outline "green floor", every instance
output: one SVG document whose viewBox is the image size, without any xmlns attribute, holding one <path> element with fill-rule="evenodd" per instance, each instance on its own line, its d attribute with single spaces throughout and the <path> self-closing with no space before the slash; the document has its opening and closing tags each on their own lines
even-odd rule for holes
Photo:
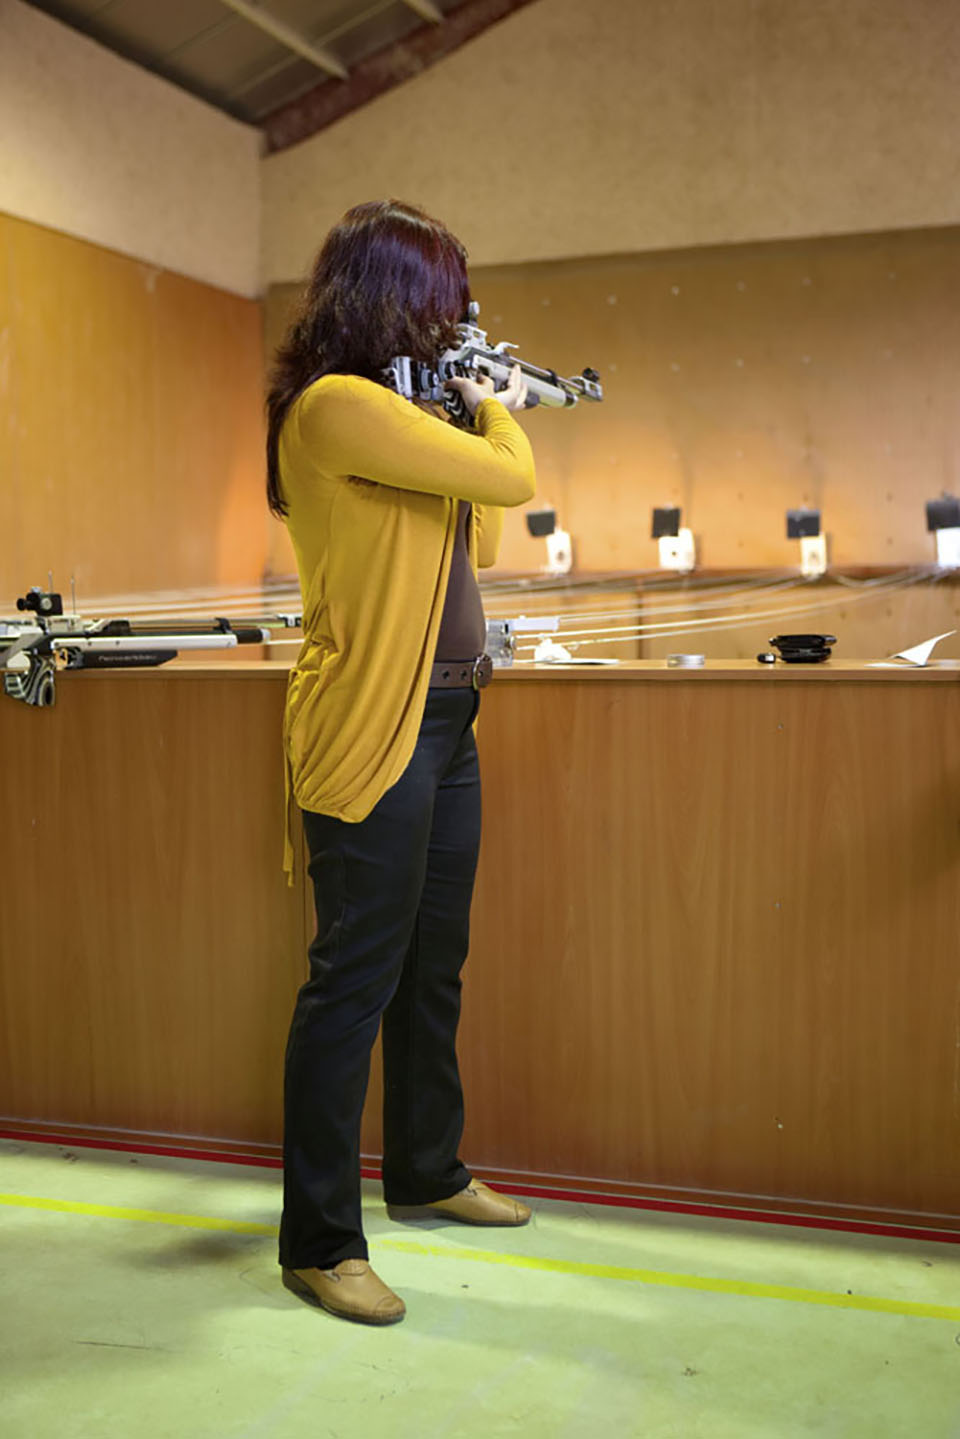
<svg viewBox="0 0 960 1439">
<path fill-rule="evenodd" d="M 0 1141 L 0 1326 L 0 1433 L 4 1439 L 221 1439 L 358 1439 L 522 1435 L 547 1439 L 641 1436 L 645 1439 L 894 1439 L 960 1439 L 960 1247 L 656 1214 L 620 1208 L 536 1201 L 532 1225 L 517 1231 L 473 1230 L 437 1219 L 416 1225 L 390 1223 L 373 1184 L 364 1199 L 373 1263 L 409 1306 L 404 1323 L 381 1330 L 341 1322 L 296 1301 L 278 1282 L 275 1233 L 280 1197 L 278 1171 Z"/>
</svg>

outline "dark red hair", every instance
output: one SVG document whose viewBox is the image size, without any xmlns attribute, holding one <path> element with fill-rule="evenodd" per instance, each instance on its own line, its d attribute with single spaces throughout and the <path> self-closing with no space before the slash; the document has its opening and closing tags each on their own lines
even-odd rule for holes
<svg viewBox="0 0 960 1439">
<path fill-rule="evenodd" d="M 270 509 L 279 517 L 286 513 L 278 469 L 279 435 L 287 412 L 298 395 L 314 380 L 328 373 L 352 374 L 379 381 L 390 360 L 401 354 L 429 363 L 456 341 L 456 324 L 465 317 L 470 298 L 464 246 L 441 224 L 414 206 L 391 200 L 361 204 L 349 210 L 328 235 L 316 259 L 304 294 L 285 338 L 276 353 L 267 400 L 267 492 Z"/>
</svg>

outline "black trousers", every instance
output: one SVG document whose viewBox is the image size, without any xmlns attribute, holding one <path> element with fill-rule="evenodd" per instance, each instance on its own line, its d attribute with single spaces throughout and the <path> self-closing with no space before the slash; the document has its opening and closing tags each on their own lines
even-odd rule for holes
<svg viewBox="0 0 960 1439">
<path fill-rule="evenodd" d="M 280 1235 L 280 1263 L 288 1268 L 331 1267 L 345 1258 L 367 1258 L 361 1215 L 359 1160 L 360 1121 L 368 1083 L 371 1052 L 382 1017 L 384 1080 L 384 1195 L 389 1204 L 418 1204 L 449 1197 L 470 1182 L 470 1175 L 457 1156 L 463 1125 L 463 1103 L 455 1044 L 460 1008 L 460 971 L 468 950 L 470 908 L 480 839 L 480 781 L 472 724 L 480 696 L 470 689 L 430 689 L 414 755 L 406 771 L 362 823 L 303 812 L 318 928 L 309 952 L 310 977 L 298 994 L 287 1047 L 285 1075 L 284 1204 Z"/>
</svg>

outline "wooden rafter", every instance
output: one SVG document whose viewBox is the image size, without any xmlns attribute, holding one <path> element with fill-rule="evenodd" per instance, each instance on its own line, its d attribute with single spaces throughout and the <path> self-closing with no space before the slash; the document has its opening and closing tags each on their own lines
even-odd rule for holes
<svg viewBox="0 0 960 1439">
<path fill-rule="evenodd" d="M 304 58 L 327 74 L 342 81 L 348 80 L 348 71 L 334 55 L 312 43 L 309 38 L 280 19 L 254 0 L 219 0 L 222 4 L 244 19 L 277 40 L 288 49 Z"/>
<path fill-rule="evenodd" d="M 534 0 L 465 0 L 462 4 L 444 14 L 442 26 L 427 22 L 400 42 L 389 46 L 357 63 L 345 81 L 327 80 L 270 114 L 261 123 L 265 133 L 267 153 L 284 150 L 312 136 L 363 105 L 407 80 L 415 77 L 490 27 L 529 4 Z"/>
<path fill-rule="evenodd" d="M 444 19 L 443 13 L 433 0 L 403 0 L 404 4 L 423 19 L 435 24 L 441 24 Z"/>
</svg>

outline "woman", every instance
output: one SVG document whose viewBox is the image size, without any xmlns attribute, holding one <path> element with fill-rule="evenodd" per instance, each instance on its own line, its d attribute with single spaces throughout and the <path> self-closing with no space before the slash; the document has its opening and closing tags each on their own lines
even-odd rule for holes
<svg viewBox="0 0 960 1439">
<path fill-rule="evenodd" d="M 268 495 L 271 509 L 286 519 L 296 555 L 303 598 L 303 645 L 289 681 L 284 727 L 288 785 L 287 869 L 292 879 L 291 798 L 301 809 L 317 918 L 308 979 L 298 994 L 287 1050 L 285 1082 L 284 1203 L 279 1255 L 286 1287 L 340 1316 L 380 1325 L 403 1318 L 404 1304 L 370 1269 L 360 1215 L 359 1136 L 371 1051 L 382 1016 L 384 1076 L 384 1194 L 393 1216 L 419 1206 L 471 1224 L 527 1223 L 530 1209 L 475 1182 L 456 1154 L 464 1119 L 455 1040 L 480 826 L 479 774 L 472 728 L 479 702 L 477 662 L 486 636 L 475 567 L 495 562 L 504 506 L 526 503 L 535 491 L 530 444 L 512 417 L 527 395 L 518 369 L 498 396 L 490 379 L 450 379 L 474 420 L 471 433 L 393 393 L 382 371 L 397 354 L 433 362 L 453 342 L 470 300 L 464 248 L 443 226 L 410 205 L 382 202 L 356 206 L 331 232 L 318 255 L 304 300 L 278 355 L 268 402 Z"/>
</svg>

